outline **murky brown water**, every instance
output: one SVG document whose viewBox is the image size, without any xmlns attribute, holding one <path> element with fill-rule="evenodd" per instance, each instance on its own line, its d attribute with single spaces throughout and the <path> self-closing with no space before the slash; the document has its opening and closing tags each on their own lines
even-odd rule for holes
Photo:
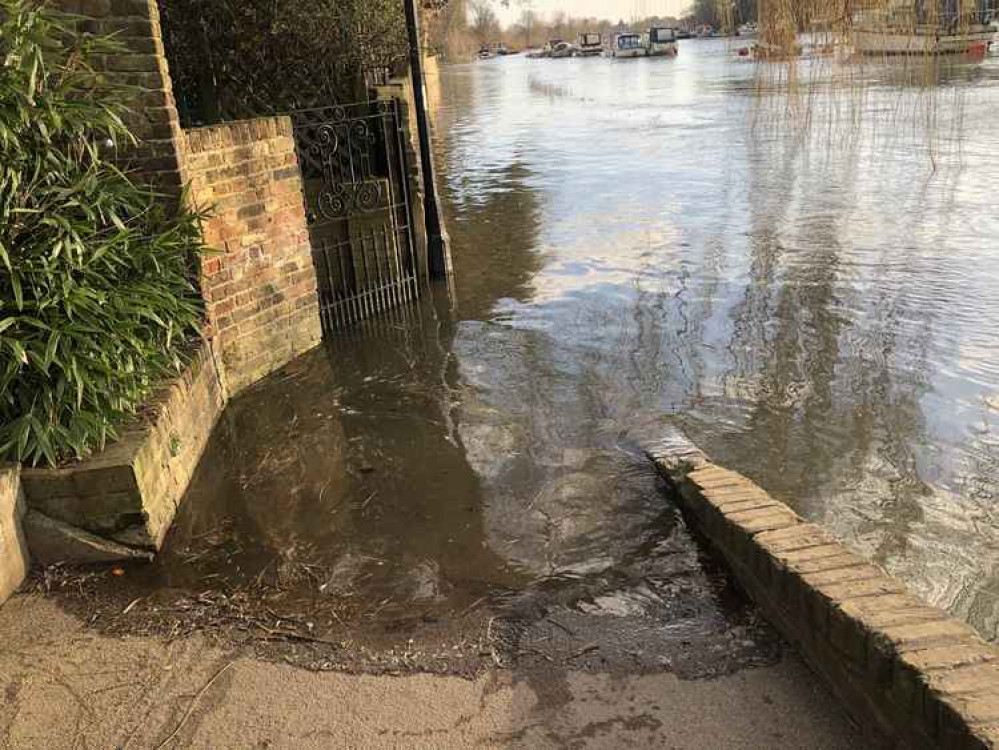
<svg viewBox="0 0 999 750">
<path fill-rule="evenodd" d="M 865 92 L 828 93 L 812 102 L 813 129 L 777 126 L 784 102 L 755 94 L 754 66 L 733 61 L 724 43 L 692 41 L 676 60 L 645 61 L 505 59 L 445 70 L 437 126 L 441 178 L 457 278 L 453 293 L 331 343 L 255 388 L 226 411 L 160 560 L 130 574 L 137 614 L 211 625 L 217 596 L 269 628 L 396 643 L 426 629 L 479 629 L 478 651 L 501 661 L 513 653 L 578 664 L 627 664 L 705 675 L 774 656 L 775 640 L 702 554 L 640 453 L 642 442 L 678 428 L 719 462 L 745 473 L 994 639 L 999 625 L 995 480 L 999 474 L 999 264 L 995 196 L 999 190 L 999 62 L 948 68 L 933 90 L 940 108 L 932 129 L 925 128 L 927 90 L 896 69 L 864 68 Z M 842 122 L 858 110 L 864 114 L 855 130 Z"/>
</svg>

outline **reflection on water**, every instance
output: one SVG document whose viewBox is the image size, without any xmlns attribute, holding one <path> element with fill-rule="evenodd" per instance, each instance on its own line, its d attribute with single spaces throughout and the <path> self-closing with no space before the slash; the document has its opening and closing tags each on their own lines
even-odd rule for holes
<svg viewBox="0 0 999 750">
<path fill-rule="evenodd" d="M 773 119 L 784 100 L 760 98 L 754 67 L 731 60 L 723 43 L 693 41 L 670 63 L 498 61 L 448 70 L 438 138 L 451 222 L 456 225 L 459 314 L 481 317 L 483 268 L 522 269 L 521 293 L 499 292 L 486 319 L 460 323 L 454 345 L 463 380 L 474 388 L 476 408 L 506 415 L 509 445 L 533 467 L 558 465 L 560 452 L 588 460 L 601 454 L 600 437 L 620 432 L 635 436 L 675 424 L 720 462 L 745 472 L 810 518 L 821 521 L 927 596 L 994 638 L 999 627 L 999 548 L 994 518 L 999 416 L 999 259 L 996 255 L 999 110 L 999 63 L 947 68 L 934 88 L 898 68 L 867 66 L 864 90 L 826 91 L 808 101 L 809 129 Z M 494 226 L 538 228 L 532 237 L 496 235 Z M 479 430 L 476 419 L 459 422 L 463 437 Z M 502 474 L 482 480 L 497 493 L 506 481 Z M 494 206 L 487 224 L 476 217 L 481 206 Z M 481 474 L 485 465 L 471 450 L 468 458 Z M 505 176 L 513 164 L 521 176 L 515 184 Z"/>
<path fill-rule="evenodd" d="M 346 625 L 409 634 L 415 625 L 491 607 L 522 624 L 510 638 L 532 653 L 564 641 L 562 652 L 701 674 L 727 666 L 689 664 L 691 653 L 712 654 L 726 664 L 770 658 L 770 639 L 706 562 L 637 447 L 678 429 L 721 463 L 746 474 L 993 638 L 999 627 L 995 486 L 999 470 L 999 258 L 995 257 L 999 61 L 950 74 L 939 83 L 937 102 L 962 101 L 960 109 L 940 109 L 933 138 L 898 114 L 917 111 L 927 92 L 889 71 L 865 70 L 870 87 L 815 98 L 810 129 L 775 126 L 773 101 L 759 98 L 753 66 L 734 61 L 720 42 L 690 41 L 677 60 L 496 60 L 444 70 L 436 128 L 440 174 L 457 275 L 452 295 L 337 339 L 251 391 L 230 407 L 184 504 L 166 551 L 146 575 L 178 591 L 256 586 L 278 613 L 307 611 L 324 630 Z M 837 112 L 857 112 L 864 114 L 837 137 Z"/>
</svg>

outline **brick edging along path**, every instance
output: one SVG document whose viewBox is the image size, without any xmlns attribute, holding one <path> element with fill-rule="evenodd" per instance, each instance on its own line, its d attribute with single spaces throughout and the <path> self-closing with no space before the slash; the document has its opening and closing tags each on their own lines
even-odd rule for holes
<svg viewBox="0 0 999 750">
<path fill-rule="evenodd" d="M 864 729 L 873 747 L 970 749 L 999 748 L 999 650 L 982 639 L 971 627 L 908 592 L 903 584 L 848 549 L 819 526 L 804 521 L 787 506 L 738 473 L 713 465 L 695 451 L 667 447 L 648 452 L 656 467 L 675 492 L 679 505 L 726 562 L 737 582 L 818 673 L 822 675 Z"/>
</svg>

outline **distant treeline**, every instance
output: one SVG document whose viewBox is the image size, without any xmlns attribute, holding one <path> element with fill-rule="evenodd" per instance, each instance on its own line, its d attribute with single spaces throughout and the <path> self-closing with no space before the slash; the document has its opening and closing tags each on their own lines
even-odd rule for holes
<svg viewBox="0 0 999 750">
<path fill-rule="evenodd" d="M 605 19 L 574 17 L 564 11 L 546 14 L 535 11 L 534 0 L 451 0 L 431 16 L 428 22 L 428 40 L 431 48 L 453 60 L 469 59 L 483 45 L 502 42 L 514 50 L 538 47 L 553 39 L 574 40 L 579 33 L 594 32 L 608 35 L 628 29 L 643 29 L 655 25 L 683 25 L 691 28 L 706 24 L 722 30 L 731 30 L 743 23 L 756 20 L 757 0 L 736 0 L 734 4 L 723 3 L 718 0 L 696 0 L 683 18 L 653 17 L 613 21 Z M 501 6 L 518 10 L 515 22 L 506 28 L 501 27 L 497 10 Z"/>
</svg>

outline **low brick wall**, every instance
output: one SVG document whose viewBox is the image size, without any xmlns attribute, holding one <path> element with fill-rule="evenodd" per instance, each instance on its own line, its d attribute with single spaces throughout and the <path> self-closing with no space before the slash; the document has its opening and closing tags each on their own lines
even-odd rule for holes
<svg viewBox="0 0 999 750">
<path fill-rule="evenodd" d="M 818 526 L 803 521 L 791 509 L 742 476 L 709 463 L 694 451 L 665 447 L 648 452 L 658 469 L 675 490 L 680 506 L 726 562 L 737 581 L 790 642 L 826 680 L 867 731 L 870 746 L 962 749 L 999 747 L 999 650 L 981 639 L 972 628 L 910 594 L 901 583 L 846 548 Z"/>
<path fill-rule="evenodd" d="M 191 182 L 191 199 L 196 206 L 213 211 L 203 225 L 206 243 L 220 252 L 202 261 L 201 287 L 205 300 L 209 333 L 220 356 L 220 373 L 231 396 L 320 343 L 321 336 L 316 277 L 303 202 L 302 185 L 290 118 L 276 116 L 185 131 L 185 166 Z"/>
<path fill-rule="evenodd" d="M 23 469 L 21 476 L 28 509 L 24 523 L 31 556 L 42 564 L 61 562 L 92 562 L 148 555 L 160 547 L 226 401 L 226 397 L 208 344 L 199 349 L 185 373 L 159 392 L 147 407 L 151 417 L 123 431 L 119 440 L 84 462 L 60 469 Z"/>
<path fill-rule="evenodd" d="M 0 464 L 0 605 L 21 585 L 29 566 L 29 561 L 21 524 L 25 508 L 23 494 L 21 489 L 19 467 Z"/>
</svg>

